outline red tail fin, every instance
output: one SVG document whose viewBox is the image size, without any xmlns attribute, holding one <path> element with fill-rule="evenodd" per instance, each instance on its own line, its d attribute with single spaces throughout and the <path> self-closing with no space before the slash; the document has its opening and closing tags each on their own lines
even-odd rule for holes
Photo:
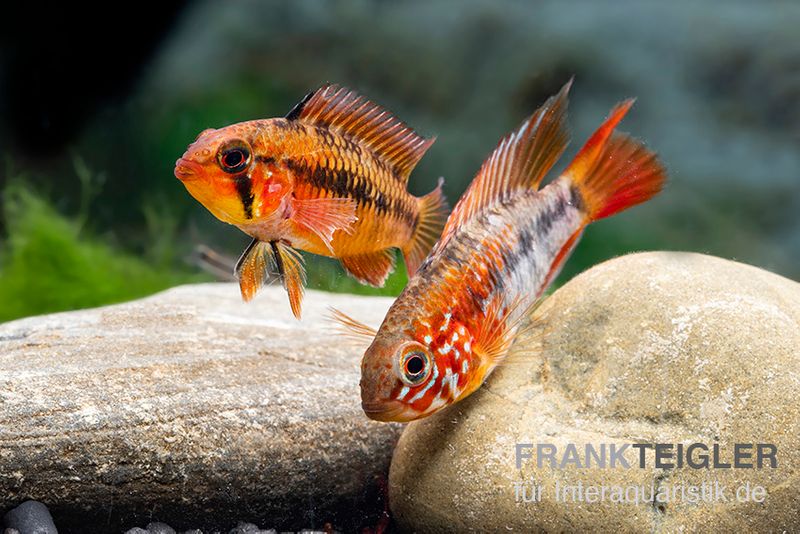
<svg viewBox="0 0 800 534">
<path fill-rule="evenodd" d="M 564 173 L 579 189 L 586 207 L 588 217 L 592 220 L 598 220 L 648 200 L 661 190 L 666 179 L 666 172 L 654 153 L 645 148 L 642 143 L 624 134 L 617 133 L 613 130 L 633 104 L 633 100 L 626 100 L 614 108 L 606 120 L 589 139 Z"/>
</svg>

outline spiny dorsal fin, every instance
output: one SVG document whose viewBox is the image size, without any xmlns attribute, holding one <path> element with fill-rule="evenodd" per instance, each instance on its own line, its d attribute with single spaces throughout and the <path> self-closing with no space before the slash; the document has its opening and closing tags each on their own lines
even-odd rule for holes
<svg viewBox="0 0 800 534">
<path fill-rule="evenodd" d="M 571 79 L 556 95 L 550 98 L 516 130 L 502 139 L 495 150 L 485 161 L 474 179 L 455 207 L 448 220 L 442 233 L 439 249 L 457 229 L 485 209 L 508 198 L 520 190 L 536 189 L 545 175 L 559 158 L 565 149 L 568 141 L 568 135 L 564 120 L 567 104 L 567 94 L 572 83 Z"/>
<path fill-rule="evenodd" d="M 351 90 L 335 85 L 326 85 L 315 91 L 310 93 L 287 114 L 285 118 L 312 125 L 326 127 L 347 136 L 369 148 L 381 159 L 389 164 L 403 184 L 407 183 L 410 173 L 436 138 L 425 139 L 404 123 L 387 111 Z"/>
</svg>

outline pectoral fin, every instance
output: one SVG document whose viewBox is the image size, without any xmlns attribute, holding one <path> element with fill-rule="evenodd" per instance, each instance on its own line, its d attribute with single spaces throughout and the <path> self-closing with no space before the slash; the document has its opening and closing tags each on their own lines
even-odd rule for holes
<svg viewBox="0 0 800 534">
<path fill-rule="evenodd" d="M 332 198 L 298 199 L 294 198 L 292 202 L 293 213 L 292 218 L 295 222 L 314 232 L 323 242 L 333 255 L 334 252 L 332 246 L 333 235 L 335 231 L 340 230 L 350 233 L 354 222 L 357 220 L 355 200 L 348 198 Z"/>
<path fill-rule="evenodd" d="M 475 336 L 473 343 L 473 351 L 481 356 L 484 360 L 494 365 L 501 363 L 505 358 L 513 342 L 524 322 L 541 301 L 538 299 L 532 303 L 524 304 L 521 298 L 516 299 L 506 306 L 504 294 L 497 294 L 488 304 L 485 312 L 485 316 Z"/>
<path fill-rule="evenodd" d="M 386 249 L 377 252 L 348 256 L 340 258 L 342 264 L 346 271 L 358 281 L 376 287 L 382 287 L 388 276 L 394 269 L 395 259 L 395 255 L 392 249 Z"/>
<path fill-rule="evenodd" d="M 288 294 L 291 308 L 295 317 L 300 318 L 305 281 L 305 270 L 302 263 L 302 256 L 290 246 L 281 242 L 262 242 L 254 238 L 244 252 L 237 263 L 235 273 L 239 281 L 243 300 L 250 301 L 261 287 L 268 281 L 270 271 L 274 270 L 279 276 Z"/>
</svg>

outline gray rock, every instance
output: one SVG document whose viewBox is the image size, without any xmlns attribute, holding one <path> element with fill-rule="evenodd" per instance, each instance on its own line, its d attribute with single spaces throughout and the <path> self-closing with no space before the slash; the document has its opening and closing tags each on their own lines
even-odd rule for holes
<svg viewBox="0 0 800 534">
<path fill-rule="evenodd" d="M 78 531 L 119 530 L 157 518 L 177 528 L 228 529 L 244 516 L 287 530 L 330 523 L 349 531 L 369 523 L 382 512 L 376 480 L 385 475 L 400 427 L 369 422 L 360 409 L 359 362 L 366 345 L 340 336 L 325 319 L 328 306 L 336 306 L 368 322 L 383 316 L 392 299 L 308 292 L 301 323 L 292 318 L 282 288 L 266 288 L 253 303 L 243 304 L 234 284 L 209 284 L 179 287 L 142 300 L 108 307 L 30 318 L 0 325 L 0 506 L 9 507 L 26 495 L 47 501 L 60 527 Z"/>
<path fill-rule="evenodd" d="M 768 531 L 797 531 L 800 527 L 800 508 L 797 491 L 800 450 L 800 284 L 754 267 L 696 254 L 659 252 L 625 256 L 600 265 L 576 277 L 553 294 L 537 312 L 534 332 L 517 341 L 507 362 L 469 399 L 429 418 L 408 425 L 396 449 L 390 475 L 390 504 L 401 529 L 423 532 L 464 531 L 615 531 L 619 532 Z M 516 467 L 515 444 L 555 444 L 562 452 L 573 442 L 583 458 L 585 444 L 688 443 L 721 444 L 723 461 L 730 460 L 734 443 L 766 443 L 778 446 L 777 469 L 657 468 L 649 451 L 645 468 L 638 468 L 638 452 L 630 448 L 624 455 L 633 468 L 551 468 L 546 460 L 541 467 L 529 460 Z M 643 486 L 645 503 L 613 503 L 608 492 L 604 504 L 555 499 L 555 484 L 574 487 L 580 482 L 585 486 Z M 692 497 L 678 497 L 667 503 L 648 500 L 651 485 L 661 492 L 705 484 L 722 484 L 727 501 L 691 503 Z M 766 489 L 764 502 L 737 502 L 735 491 L 746 484 Z M 523 503 L 515 488 L 524 484 L 532 498 L 532 481 L 543 488 L 540 501 Z"/>
<path fill-rule="evenodd" d="M 250 523 L 240 522 L 236 527 L 229 532 L 229 534 L 276 534 L 276 531 L 272 529 L 268 530 L 264 529 L 260 529 L 257 525 Z"/>
<path fill-rule="evenodd" d="M 57 534 L 57 530 L 53 522 L 53 520 L 46 506 L 40 502 L 29 500 L 14 508 L 5 514 L 4 519 L 5 526 L 10 530 L 15 530 L 22 534 Z"/>
<path fill-rule="evenodd" d="M 149 534 L 176 534 L 176 530 L 166 524 L 162 522 L 152 522 L 147 525 L 146 529 Z"/>
</svg>

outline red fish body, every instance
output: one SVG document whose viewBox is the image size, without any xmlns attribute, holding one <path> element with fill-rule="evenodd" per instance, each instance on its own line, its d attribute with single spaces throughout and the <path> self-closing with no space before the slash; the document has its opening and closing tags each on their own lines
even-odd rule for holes
<svg viewBox="0 0 800 534">
<path fill-rule="evenodd" d="M 558 272 L 588 223 L 649 199 L 660 190 L 666 175 L 654 156 L 637 141 L 613 131 L 633 101 L 619 105 L 586 144 L 563 174 L 540 190 L 538 185 L 566 147 L 567 135 L 563 125 L 568 85 L 498 145 L 450 216 L 439 242 L 389 311 L 362 361 L 362 405 L 369 418 L 386 421 L 407 421 L 426 416 L 475 392 L 506 354 L 521 323 Z"/>
<path fill-rule="evenodd" d="M 408 175 L 433 142 L 423 138 L 390 114 L 351 91 L 328 85 L 310 94 L 284 118 L 250 121 L 203 132 L 176 164 L 175 173 L 190 193 L 220 220 L 234 225 L 254 239 L 235 268 L 244 300 L 249 300 L 266 280 L 270 267 L 279 273 L 288 292 L 293 312 L 299 317 L 305 272 L 297 249 L 340 259 L 346 271 L 362 283 L 381 287 L 394 267 L 394 248 L 402 249 L 410 275 L 420 265 L 441 230 L 446 206 L 440 187 L 420 199 L 407 192 Z"/>
</svg>

